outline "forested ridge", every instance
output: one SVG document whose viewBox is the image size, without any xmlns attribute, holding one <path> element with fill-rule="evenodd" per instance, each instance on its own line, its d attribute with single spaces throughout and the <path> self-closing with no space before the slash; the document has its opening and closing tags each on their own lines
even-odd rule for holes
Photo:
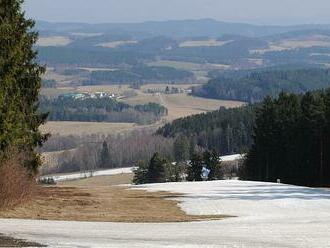
<svg viewBox="0 0 330 248">
<path fill-rule="evenodd" d="M 254 122 L 254 105 L 239 108 L 229 109 L 222 108 L 217 111 L 191 116 L 175 120 L 171 123 L 167 124 L 158 130 L 156 134 L 168 137 L 174 137 L 178 139 L 178 142 L 186 142 L 185 146 L 189 147 L 188 149 L 192 148 L 196 145 L 211 150 L 213 149 L 222 155 L 244 152 L 249 148 L 252 143 L 252 134 Z"/>
<path fill-rule="evenodd" d="M 162 82 L 173 82 L 185 80 L 189 80 L 193 78 L 193 73 L 183 70 L 179 70 L 171 67 L 161 66 L 136 66 L 132 68 L 124 70 L 104 71 L 96 71 L 92 72 L 90 76 L 90 80 L 84 82 L 85 85 L 114 84 L 123 83 L 132 83 Z"/>
<path fill-rule="evenodd" d="M 279 95 L 282 91 L 296 93 L 303 93 L 312 90 L 323 89 L 330 86 L 330 69 L 325 69 L 309 68 L 311 69 L 273 70 L 269 71 L 253 72 L 241 77 L 229 76 L 218 77 L 210 80 L 207 84 L 193 90 L 193 95 L 210 98 L 232 100 L 238 100 L 253 103 L 262 101 L 265 96 L 269 95 L 275 97 Z"/>
<path fill-rule="evenodd" d="M 153 103 L 132 106 L 115 100 L 110 98 L 98 98 L 76 99 L 69 97 L 64 97 L 60 96 L 59 98 L 53 99 L 42 98 L 39 109 L 42 112 L 49 112 L 49 120 L 56 121 L 84 121 L 91 122 L 89 121 L 100 122 L 123 122 L 145 124 L 152 123 L 160 119 L 162 116 L 167 115 L 167 109 L 159 104 Z"/>
</svg>

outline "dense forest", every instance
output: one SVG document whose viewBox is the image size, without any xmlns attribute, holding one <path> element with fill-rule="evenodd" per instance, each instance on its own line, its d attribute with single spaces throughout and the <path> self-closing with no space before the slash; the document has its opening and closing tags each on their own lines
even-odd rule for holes
<svg viewBox="0 0 330 248">
<path fill-rule="evenodd" d="M 174 82 L 179 81 L 181 82 L 185 80 L 187 81 L 193 79 L 193 73 L 184 70 L 180 70 L 170 67 L 155 67 L 141 66 L 137 66 L 130 69 L 123 70 L 105 71 L 96 71 L 92 72 L 90 76 L 90 80 L 85 81 L 84 84 L 87 85 L 113 84 L 124 83 L 140 83 L 153 82 L 151 83 L 160 82 Z"/>
<path fill-rule="evenodd" d="M 242 173 L 243 179 L 276 182 L 279 178 L 283 183 L 313 186 L 330 186 L 330 156 L 329 152 L 330 146 L 330 88 L 329 90 L 318 92 L 308 92 L 304 95 L 300 95 L 285 93 L 281 93 L 279 97 L 274 99 L 270 97 L 266 98 L 256 112 L 256 119 L 253 139 L 254 143 L 247 156 L 245 167 Z"/>
<path fill-rule="evenodd" d="M 76 99 L 71 97 L 61 96 L 59 98 L 53 99 L 42 98 L 40 104 L 39 108 L 41 112 L 49 112 L 49 116 L 48 119 L 54 121 L 70 121 L 103 122 L 123 122 L 143 124 L 148 124 L 159 120 L 162 116 L 167 115 L 167 109 L 159 104 L 154 103 L 132 106 L 115 100 L 110 98 L 98 98 Z"/>
<path fill-rule="evenodd" d="M 222 108 L 217 111 L 201 114 L 175 120 L 171 123 L 167 124 L 158 130 L 156 134 L 166 137 L 172 137 L 176 138 L 175 146 L 178 146 L 178 153 L 175 158 L 182 156 L 188 157 L 191 156 L 193 152 L 188 152 L 194 149 L 196 145 L 205 149 L 212 150 L 213 149 L 222 155 L 244 152 L 252 145 L 252 134 L 254 122 L 254 106 L 246 106 L 241 108 L 229 109 Z"/>
<path fill-rule="evenodd" d="M 273 70 L 269 71 L 253 72 L 247 75 L 241 77 L 233 76 L 221 77 L 210 80 L 207 84 L 193 90 L 193 95 L 210 98 L 233 100 L 238 100 L 253 103 L 261 101 L 265 96 L 270 95 L 274 97 L 278 96 L 278 94 L 282 92 L 303 93 L 309 90 L 314 90 L 326 88 L 330 86 L 330 69 L 321 69 L 311 68 L 309 69 L 285 70 Z"/>
</svg>

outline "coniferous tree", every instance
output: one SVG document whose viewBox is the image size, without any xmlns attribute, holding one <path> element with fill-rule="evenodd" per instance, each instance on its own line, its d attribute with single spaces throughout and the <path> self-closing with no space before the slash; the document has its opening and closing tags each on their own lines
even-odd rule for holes
<svg viewBox="0 0 330 248">
<path fill-rule="evenodd" d="M 210 170 L 209 177 L 208 175 L 208 180 L 219 180 L 223 177 L 221 169 L 221 160 L 219 155 L 213 150 L 214 151 L 206 151 L 203 153 L 203 157 L 206 168 Z"/>
<path fill-rule="evenodd" d="M 40 66 L 37 62 L 36 58 L 37 54 L 32 47 L 37 41 L 37 33 L 32 30 L 34 26 L 34 21 L 25 18 L 24 13 L 21 8 L 23 0 L 0 0 L 0 99 L 0 150 L 4 151 L 9 147 L 16 147 L 28 157 L 25 165 L 31 173 L 36 173 L 40 162 L 34 151 L 35 147 L 41 145 L 45 140 L 47 136 L 40 133 L 39 126 L 46 120 L 46 115 L 38 113 L 38 96 L 41 85 L 41 74 L 45 71 L 44 67 Z"/>
<path fill-rule="evenodd" d="M 101 153 L 100 154 L 100 158 L 99 167 L 102 168 L 109 168 L 110 166 L 110 155 L 108 145 L 106 141 L 104 141 L 102 145 Z"/>
<path fill-rule="evenodd" d="M 180 162 L 185 161 L 189 159 L 189 154 L 190 146 L 189 141 L 187 137 L 183 135 L 181 135 L 177 137 L 174 142 L 174 153 L 175 161 Z"/>
<path fill-rule="evenodd" d="M 148 179 L 148 166 L 144 161 L 140 161 L 137 163 L 137 167 L 134 171 L 134 175 L 133 182 L 135 184 L 147 184 L 149 182 Z"/>
<path fill-rule="evenodd" d="M 202 154 L 198 153 L 195 153 L 191 159 L 190 164 L 188 168 L 188 175 L 187 180 L 190 181 L 202 181 L 202 177 L 201 175 L 204 164 L 203 158 Z"/>
<path fill-rule="evenodd" d="M 155 153 L 151 159 L 149 163 L 148 170 L 148 182 L 151 183 L 161 183 L 165 182 L 165 174 L 164 165 L 166 164 L 166 160 L 162 159 L 159 154 L 160 153 Z"/>
</svg>

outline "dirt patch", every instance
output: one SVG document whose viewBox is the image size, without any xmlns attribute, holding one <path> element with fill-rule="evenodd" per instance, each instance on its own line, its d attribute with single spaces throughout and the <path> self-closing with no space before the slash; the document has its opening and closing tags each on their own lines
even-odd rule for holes
<svg viewBox="0 0 330 248">
<path fill-rule="evenodd" d="M 20 207 L 15 208 L 11 210 L 0 212 L 0 218 L 32 219 L 51 220 L 74 221 L 124 222 L 129 223 L 154 223 L 177 222 L 183 222 L 222 219 L 228 216 L 196 216 L 188 215 L 181 210 L 174 198 L 182 197 L 182 195 L 160 192 L 153 193 L 140 190 L 134 190 L 124 187 L 113 186 L 111 187 L 40 187 L 34 200 Z"/>
<path fill-rule="evenodd" d="M 122 174 L 106 176 L 102 176 L 92 177 L 84 179 L 79 180 L 65 181 L 59 183 L 59 185 L 63 186 L 74 187 L 94 187 L 111 186 L 127 184 L 131 184 L 134 176 L 133 172 L 129 174 Z"/>
<path fill-rule="evenodd" d="M 3 236 L 5 235 L 0 234 L 0 247 L 46 247 L 46 246 L 33 242 L 29 242 L 24 240 L 11 238 L 12 237 Z"/>
</svg>

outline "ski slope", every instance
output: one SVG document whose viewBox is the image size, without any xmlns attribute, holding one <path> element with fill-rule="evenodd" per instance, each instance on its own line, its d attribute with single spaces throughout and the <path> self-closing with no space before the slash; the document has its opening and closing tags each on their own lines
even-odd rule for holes
<svg viewBox="0 0 330 248">
<path fill-rule="evenodd" d="M 104 223 L 90 222 L 66 222 L 23 220 L 0 220 L 0 233 L 39 242 L 54 247 L 151 247 L 155 248 L 164 247 L 196 247 L 200 248 L 209 247 L 219 247 L 242 248 L 248 247 L 273 248 L 292 248 L 311 247 L 325 248 L 330 247 L 330 191 L 279 184 L 257 182 L 231 181 L 216 181 L 214 182 L 178 183 L 143 185 L 135 188 L 151 191 L 167 191 L 186 194 L 178 199 L 183 210 L 190 214 L 203 215 L 222 214 L 233 215 L 238 217 L 215 221 L 210 221 L 187 223 L 147 224 Z"/>
</svg>

